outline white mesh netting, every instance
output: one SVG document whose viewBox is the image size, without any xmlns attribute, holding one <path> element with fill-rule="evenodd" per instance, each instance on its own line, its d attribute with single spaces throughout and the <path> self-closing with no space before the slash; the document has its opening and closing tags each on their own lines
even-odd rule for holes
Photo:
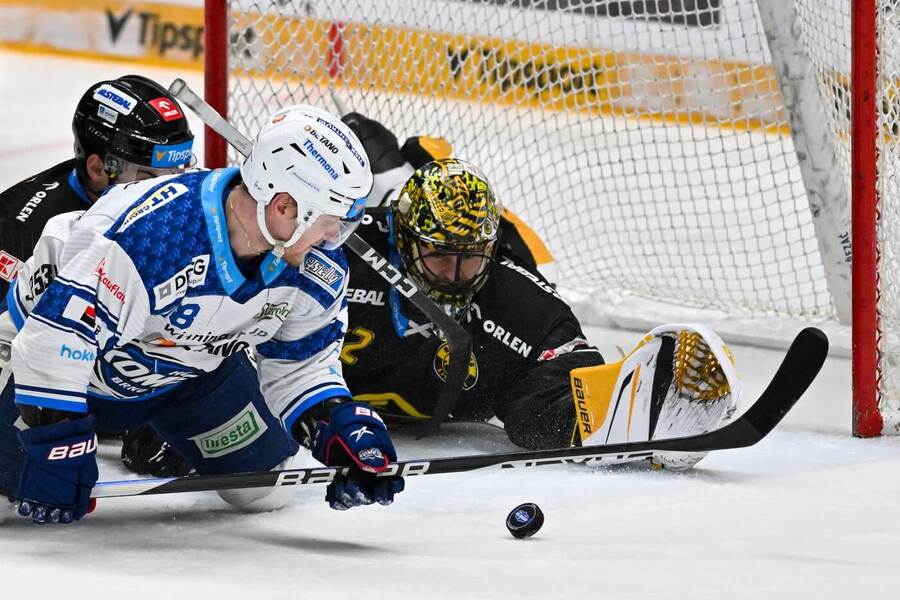
<svg viewBox="0 0 900 600">
<path fill-rule="evenodd" d="M 381 121 L 399 135 L 438 134 L 451 141 L 456 155 L 482 166 L 505 204 L 525 219 L 547 242 L 558 261 L 560 286 L 590 295 L 598 306 L 625 305 L 631 299 L 650 298 L 742 316 L 779 315 L 813 318 L 834 315 L 809 210 L 754 0 L 688 0 L 666 3 L 559 0 L 417 0 L 269 1 L 233 0 L 230 13 L 231 44 L 229 117 L 241 130 L 254 135 L 268 112 L 287 103 L 311 102 L 332 109 L 329 87 L 349 108 Z"/>
<path fill-rule="evenodd" d="M 877 233 L 879 259 L 878 274 L 878 289 L 867 293 L 878 294 L 879 332 L 879 355 L 878 394 L 886 431 L 897 432 L 900 427 L 900 296 L 900 241 L 897 234 L 900 223 L 900 154 L 897 147 L 897 136 L 900 131 L 900 110 L 897 78 L 900 72 L 900 4 L 897 0 L 877 0 L 879 98 L 878 176 L 879 214 Z M 807 49 L 815 70 L 819 91 L 827 107 L 832 130 L 836 132 L 837 156 L 849 188 L 851 139 L 850 115 L 851 33 L 850 0 L 834 0 L 820 1 L 804 0 L 795 3 L 800 25 L 801 42 Z"/>
</svg>

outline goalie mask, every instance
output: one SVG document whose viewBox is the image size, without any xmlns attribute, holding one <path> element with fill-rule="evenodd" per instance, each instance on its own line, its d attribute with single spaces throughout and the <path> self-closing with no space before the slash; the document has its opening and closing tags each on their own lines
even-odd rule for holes
<svg viewBox="0 0 900 600">
<path fill-rule="evenodd" d="M 242 178 L 250 194 L 257 202 L 257 221 L 266 240 L 275 246 L 276 253 L 295 243 L 320 215 L 330 215 L 342 218 L 339 238 L 319 244 L 326 249 L 334 249 L 346 240 L 362 219 L 366 200 L 373 183 L 373 175 L 363 146 L 351 129 L 332 114 L 308 105 L 285 107 L 270 116 L 257 137 L 251 153 L 241 165 Z M 288 240 L 276 240 L 265 223 L 265 208 L 277 194 L 283 192 L 289 194 L 297 204 L 297 227 Z"/>
<path fill-rule="evenodd" d="M 474 295 L 486 282 L 496 249 L 499 233 L 499 210 L 494 193 L 484 174 L 473 165 L 457 159 L 441 159 L 429 163 L 417 170 L 405 184 L 398 198 L 392 205 L 392 216 L 396 245 L 406 272 L 433 300 L 444 307 L 452 317 L 459 319 L 467 310 Z"/>
</svg>

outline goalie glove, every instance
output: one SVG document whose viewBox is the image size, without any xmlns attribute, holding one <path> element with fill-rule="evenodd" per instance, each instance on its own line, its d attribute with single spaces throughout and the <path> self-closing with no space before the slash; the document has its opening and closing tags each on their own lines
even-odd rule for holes
<svg viewBox="0 0 900 600">
<path fill-rule="evenodd" d="M 573 445 L 600 445 L 674 438 L 704 433 L 718 428 L 733 415 L 741 390 L 731 353 L 718 335 L 704 325 L 690 324 L 658 326 L 642 338 L 639 344 L 619 362 L 600 366 L 575 369 L 570 374 L 576 417 L 573 439 Z M 653 459 L 654 466 L 671 470 L 682 470 L 692 467 L 707 453 L 668 453 Z"/>
</svg>

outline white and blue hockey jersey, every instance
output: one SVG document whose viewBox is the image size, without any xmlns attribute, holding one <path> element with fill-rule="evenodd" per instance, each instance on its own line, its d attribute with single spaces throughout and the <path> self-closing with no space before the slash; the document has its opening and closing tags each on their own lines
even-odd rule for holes
<svg viewBox="0 0 900 600">
<path fill-rule="evenodd" d="M 349 396 L 338 359 L 346 321 L 347 264 L 342 251 L 310 250 L 303 269 L 291 268 L 269 252 L 251 279 L 245 278 L 235 263 L 228 237 L 223 201 L 239 174 L 237 168 L 195 172 L 115 186 L 85 213 L 66 213 L 49 222 L 31 260 L 26 263 L 6 297 L 7 318 L 19 331 L 12 343 L 12 365 L 17 403 L 85 413 L 89 397 L 135 401 L 150 398 L 202 373 L 214 370 L 228 355 L 255 347 L 261 390 L 270 408 L 288 429 L 306 409 L 329 397 Z"/>
</svg>

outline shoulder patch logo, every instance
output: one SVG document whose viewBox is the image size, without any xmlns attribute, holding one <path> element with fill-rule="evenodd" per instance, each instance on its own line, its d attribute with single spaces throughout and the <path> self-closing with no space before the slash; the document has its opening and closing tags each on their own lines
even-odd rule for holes
<svg viewBox="0 0 900 600">
<path fill-rule="evenodd" d="M 345 275 L 344 269 L 326 256 L 312 249 L 306 256 L 304 260 L 304 267 L 302 273 L 328 292 L 332 297 L 337 298 L 342 286 Z"/>
<path fill-rule="evenodd" d="M 90 329 L 94 329 L 96 320 L 95 306 L 87 300 L 78 296 L 71 296 L 68 301 L 62 313 L 63 318 L 84 326 Z"/>
<path fill-rule="evenodd" d="M 171 201 L 187 192 L 188 188 L 184 185 L 179 183 L 168 183 L 154 192 L 148 197 L 131 208 L 127 213 L 117 232 L 122 232 L 139 219 L 147 215 L 160 208 Z"/>
</svg>

